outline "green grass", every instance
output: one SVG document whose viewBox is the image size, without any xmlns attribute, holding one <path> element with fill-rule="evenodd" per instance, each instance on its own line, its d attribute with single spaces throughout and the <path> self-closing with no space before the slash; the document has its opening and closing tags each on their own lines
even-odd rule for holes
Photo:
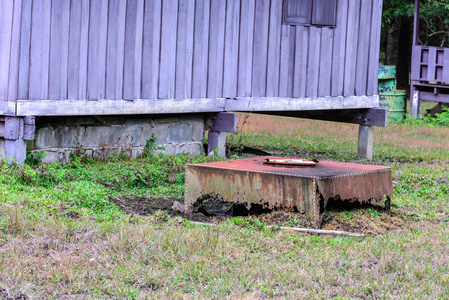
<svg viewBox="0 0 449 300">
<path fill-rule="evenodd" d="M 161 211 L 149 216 L 126 215 L 108 200 L 108 196 L 182 197 L 184 190 L 184 165 L 190 163 L 217 161 L 222 158 L 190 155 L 149 155 L 143 158 L 131 159 L 121 156 L 112 156 L 102 161 L 75 156 L 70 163 L 13 167 L 2 164 L 0 177 L 0 298 L 24 294 L 45 299 L 76 297 L 135 299 L 185 298 L 216 299 L 230 298 L 255 299 L 272 297 L 298 299 L 387 299 L 392 298 L 423 299 L 445 299 L 449 292 L 449 177 L 448 128 L 439 125 L 423 126 L 414 123 L 392 124 L 384 129 L 376 129 L 375 156 L 373 163 L 392 166 L 394 189 L 392 218 L 399 224 L 381 234 L 365 238 L 314 236 L 289 232 L 268 227 L 258 219 L 237 217 L 212 227 L 193 224 L 179 217 L 174 218 Z M 250 116 L 239 134 L 229 136 L 230 144 L 252 146 L 287 155 L 363 163 L 356 155 L 357 128 L 350 125 L 270 117 Z M 379 225 L 390 217 L 374 209 L 329 212 L 335 222 L 354 224 L 362 230 L 366 224 Z M 293 226 L 301 222 L 295 214 L 285 225 Z"/>
</svg>

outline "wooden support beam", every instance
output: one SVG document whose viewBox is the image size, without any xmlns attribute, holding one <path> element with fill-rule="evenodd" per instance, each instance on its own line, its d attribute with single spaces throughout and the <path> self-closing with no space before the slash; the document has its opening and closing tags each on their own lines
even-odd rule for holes
<svg viewBox="0 0 449 300">
<path fill-rule="evenodd" d="M 0 101 L 0 115 L 5 116 L 15 116 L 16 104 L 15 102 L 7 101 Z"/>
<path fill-rule="evenodd" d="M 358 148 L 358 156 L 361 158 L 365 158 L 371 160 L 373 157 L 373 151 L 374 131 L 374 127 L 370 126 L 360 125 L 359 127 Z"/>
<path fill-rule="evenodd" d="M 23 131 L 24 125 L 23 120 L 22 118 L 12 117 L 6 117 L 5 120 L 5 125 L 4 138 L 8 140 L 17 140 L 23 138 Z"/>
<path fill-rule="evenodd" d="M 24 122 L 24 126 L 23 139 L 26 140 L 34 140 L 35 136 L 35 117 L 29 116 L 27 116 L 23 118 Z"/>
<path fill-rule="evenodd" d="M 353 109 L 331 110 L 302 111 L 280 111 L 260 112 L 258 113 L 265 114 L 292 117 L 310 119 L 338 122 L 348 123 L 362 125 L 366 126 L 370 126 L 387 127 L 387 110 L 381 109 L 377 109 L 373 108 L 371 109 Z"/>
<path fill-rule="evenodd" d="M 34 139 L 35 135 L 35 118 L 28 116 L 24 118 L 16 117 L 0 117 L 0 137 L 3 137 L 5 140 L 5 157 L 8 162 L 15 162 L 20 164 L 24 163 L 26 156 L 26 145 L 25 140 L 30 140 Z"/>
<path fill-rule="evenodd" d="M 194 99 L 160 99 L 154 100 L 138 99 L 131 101 L 121 99 L 113 100 L 104 100 L 106 99 L 95 100 L 18 100 L 17 105 L 17 116 L 23 116 L 31 115 L 36 116 L 62 116 L 109 115 L 158 114 L 196 113 L 220 112 L 224 110 L 226 99 L 218 99 L 196 98 Z"/>
<path fill-rule="evenodd" d="M 208 149 L 207 151 L 209 155 L 215 151 L 220 156 L 226 156 L 226 132 L 230 132 L 234 133 L 237 132 L 237 117 L 235 113 L 219 112 L 213 120 L 213 123 L 209 131 L 208 136 Z"/>
<path fill-rule="evenodd" d="M 375 108 L 379 106 L 379 97 L 376 95 L 372 96 L 323 97 L 311 98 L 253 97 L 233 98 L 229 99 L 219 98 L 167 99 L 136 99 L 131 101 L 120 99 L 112 100 L 102 99 L 93 101 L 80 99 L 78 100 L 17 100 L 17 116 L 24 116 L 31 115 L 35 116 L 104 115 L 147 114 L 203 113 L 213 112 L 236 111 L 256 112 L 261 111 L 279 111 L 330 110 L 335 108 L 344 109 L 360 109 Z"/>
<path fill-rule="evenodd" d="M 219 113 L 218 113 L 214 120 L 212 127 L 211 125 L 210 131 L 219 132 L 230 132 L 234 133 L 237 132 L 237 117 L 235 113 L 229 113 L 221 112 Z"/>
<path fill-rule="evenodd" d="M 415 91 L 413 95 L 418 92 L 417 104 L 416 105 L 417 109 L 417 113 L 419 113 L 419 105 L 420 101 L 424 100 L 425 101 L 432 101 L 436 102 L 449 103 L 449 94 L 445 94 L 439 93 L 435 94 L 434 92 L 416 91 Z M 413 105 L 415 100 L 413 96 L 412 101 L 412 108 L 413 110 Z M 412 113 L 413 115 L 413 111 L 412 109 Z"/>
</svg>

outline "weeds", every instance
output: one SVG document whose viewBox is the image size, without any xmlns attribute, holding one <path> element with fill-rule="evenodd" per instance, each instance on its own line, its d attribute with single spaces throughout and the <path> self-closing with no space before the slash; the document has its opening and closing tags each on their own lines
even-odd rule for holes
<svg viewBox="0 0 449 300">
<path fill-rule="evenodd" d="M 269 228 L 261 217 L 235 217 L 215 226 L 197 226 L 179 217 L 171 217 L 163 210 L 149 216 L 125 214 L 109 201 L 109 196 L 182 197 L 184 192 L 184 169 L 186 164 L 222 160 L 218 156 L 172 155 L 157 154 L 153 146 L 149 146 L 147 154 L 139 158 L 130 158 L 122 154 L 104 156 L 101 160 L 88 157 L 81 152 L 65 165 L 32 162 L 22 167 L 4 164 L 0 166 L 0 296 L 26 295 L 42 299 L 85 297 L 102 298 L 188 298 L 211 299 L 227 298 L 254 299 L 269 297 L 318 299 L 379 298 L 445 298 L 448 293 L 449 273 L 448 249 L 449 239 L 449 161 L 447 142 L 448 129 L 440 125 L 421 127 L 404 124 L 393 124 L 388 128 L 376 130 L 375 157 L 373 163 L 390 165 L 393 171 L 394 191 L 392 217 L 373 208 L 331 212 L 326 217 L 326 229 L 344 230 L 357 228 L 373 235 L 364 239 L 312 236 Z M 343 161 L 364 162 L 355 158 L 357 127 L 350 125 L 256 116 L 252 114 L 247 119 L 241 138 L 242 144 L 280 151 L 281 155 L 318 156 Z M 286 214 L 284 226 L 306 226 L 303 219 L 297 214 Z"/>
<path fill-rule="evenodd" d="M 449 126 L 449 108 L 445 107 L 444 106 L 441 113 L 437 113 L 435 117 L 432 117 L 429 113 L 425 116 L 417 118 L 409 116 L 407 116 L 404 120 L 400 121 L 398 121 L 398 123 L 402 123 L 409 126 L 427 126 L 431 127 L 440 126 Z M 391 123 L 394 124 L 394 122 Z"/>
<path fill-rule="evenodd" d="M 158 138 L 156 137 L 155 136 L 153 132 L 151 136 L 146 142 L 146 144 L 143 150 L 142 156 L 145 157 L 151 156 L 154 152 L 156 150 L 164 150 L 165 148 L 163 146 L 155 144 Z"/>
</svg>

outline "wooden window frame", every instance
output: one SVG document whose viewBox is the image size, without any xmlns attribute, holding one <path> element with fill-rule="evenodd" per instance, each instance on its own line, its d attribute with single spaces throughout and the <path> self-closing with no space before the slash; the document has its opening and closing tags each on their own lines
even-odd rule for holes
<svg viewBox="0 0 449 300">
<path fill-rule="evenodd" d="M 327 0 L 329 1 L 333 1 L 332 6 L 326 6 L 331 8 L 328 13 L 328 17 L 330 16 L 331 19 L 326 21 L 318 20 L 319 16 L 317 16 L 316 3 L 319 1 L 326 1 L 324 0 L 310 0 L 310 10 L 306 21 L 299 21 L 303 18 L 299 16 L 290 16 L 287 14 L 288 10 L 288 5 L 289 1 L 295 1 L 299 2 L 305 0 L 283 0 L 283 16 L 282 20 L 283 24 L 288 25 L 314 26 L 319 27 L 329 27 L 333 28 L 336 26 L 337 2 L 339 0 Z"/>
</svg>

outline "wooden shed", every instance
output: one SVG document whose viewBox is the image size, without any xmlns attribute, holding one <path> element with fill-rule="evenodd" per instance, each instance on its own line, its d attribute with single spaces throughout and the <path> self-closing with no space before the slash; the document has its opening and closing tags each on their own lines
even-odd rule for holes
<svg viewBox="0 0 449 300">
<path fill-rule="evenodd" d="M 5 155 L 22 162 L 26 151 L 24 139 L 34 140 L 34 123 L 38 124 L 35 138 L 39 139 L 39 128 L 45 128 L 46 137 L 67 134 L 72 126 L 97 126 L 102 117 L 132 119 L 138 115 L 140 122 L 176 115 L 178 123 L 185 116 L 202 119 L 210 113 L 233 111 L 259 112 L 355 123 L 361 125 L 361 137 L 369 155 L 373 132 L 371 125 L 384 126 L 386 118 L 384 111 L 373 109 L 379 106 L 377 80 L 382 6 L 381 0 L 78 0 L 0 0 L 0 136 L 5 138 Z M 52 120 L 64 128 L 52 134 Z M 218 133 L 226 130 L 217 120 L 214 129 Z M 86 124 L 75 121 L 93 118 Z"/>
<path fill-rule="evenodd" d="M 419 28 L 420 0 L 415 0 L 414 28 L 413 39 L 412 53 L 411 72 L 410 76 L 411 82 L 411 93 L 410 93 L 412 112 L 412 116 L 417 117 L 419 113 L 420 101 L 434 101 L 449 107 L 449 48 L 426 45 L 419 45 Z"/>
</svg>

